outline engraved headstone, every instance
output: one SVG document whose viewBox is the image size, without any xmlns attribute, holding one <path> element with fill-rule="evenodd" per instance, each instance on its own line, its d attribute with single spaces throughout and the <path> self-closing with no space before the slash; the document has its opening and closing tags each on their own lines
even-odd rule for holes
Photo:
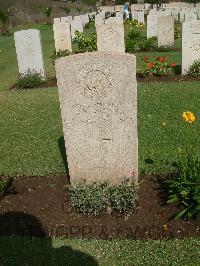
<svg viewBox="0 0 200 266">
<path fill-rule="evenodd" d="M 106 51 L 121 52 L 125 52 L 124 33 L 124 28 L 122 23 L 110 23 L 106 24 L 100 25 L 96 27 L 97 35 L 97 50 L 100 51 Z"/>
<path fill-rule="evenodd" d="M 138 11 L 137 16 L 138 23 L 142 23 L 145 24 L 144 16 L 144 12 L 142 11 Z"/>
<path fill-rule="evenodd" d="M 157 34 L 158 40 L 158 46 L 162 46 L 169 47 L 174 45 L 174 18 L 170 16 L 160 16 L 162 17 L 158 17 L 158 24 L 157 29 L 158 36 Z"/>
<path fill-rule="evenodd" d="M 95 26 L 96 28 L 99 24 L 100 25 L 104 24 L 105 17 L 105 13 L 103 12 L 100 13 L 95 16 Z"/>
<path fill-rule="evenodd" d="M 136 59 L 134 55 L 104 52 L 94 52 L 74 55 L 58 59 L 55 65 L 59 91 L 59 96 L 64 135 L 71 184 L 74 185 L 83 179 L 88 183 L 96 181 L 108 181 L 114 184 L 118 184 L 125 178 L 131 178 L 137 182 L 138 164 L 138 147 L 137 124 L 137 94 L 136 71 Z"/>
<path fill-rule="evenodd" d="M 25 30 L 19 31 L 14 33 L 14 37 L 17 56 L 19 71 L 20 75 L 23 76 L 28 72 L 35 73 L 39 73 L 44 79 L 45 77 L 43 59 L 41 44 L 40 34 L 39 30 L 33 29 L 28 29 L 30 30 Z"/>
<path fill-rule="evenodd" d="M 158 18 L 157 16 L 149 15 L 147 17 L 147 38 L 156 37 L 157 35 L 157 18 Z"/>
<path fill-rule="evenodd" d="M 71 52 L 72 52 L 71 40 L 71 36 L 70 27 L 69 23 L 65 22 L 63 22 L 59 23 L 53 24 L 53 28 L 54 34 L 55 45 L 56 51 L 63 50 L 67 50 Z"/>
<path fill-rule="evenodd" d="M 71 23 L 71 38 L 74 39 L 75 37 L 75 33 L 76 31 L 83 32 L 83 26 L 82 22 L 80 18 L 75 18 Z"/>
<path fill-rule="evenodd" d="M 187 74 L 187 72 L 189 68 L 195 60 L 199 60 L 200 58 L 200 21 L 198 20 L 194 21 L 189 21 L 183 22 L 182 27 L 182 75 Z"/>
</svg>

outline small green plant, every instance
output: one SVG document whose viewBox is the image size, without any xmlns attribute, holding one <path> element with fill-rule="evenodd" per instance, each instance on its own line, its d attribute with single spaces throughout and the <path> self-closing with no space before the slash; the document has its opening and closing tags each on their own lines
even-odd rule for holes
<svg viewBox="0 0 200 266">
<path fill-rule="evenodd" d="M 12 182 L 12 178 L 6 178 L 0 177 L 0 199 L 3 197 L 8 190 L 11 182 Z"/>
<path fill-rule="evenodd" d="M 182 155 L 179 160 L 178 165 L 179 176 L 173 177 L 167 181 L 169 195 L 167 203 L 177 203 L 182 205 L 183 209 L 175 215 L 176 219 L 185 217 L 192 218 L 197 218 L 200 214 L 200 158 L 196 155 L 192 153 L 187 153 L 186 155 Z"/>
<path fill-rule="evenodd" d="M 168 76 L 175 75 L 175 70 L 176 64 L 175 62 L 171 64 L 170 64 L 167 62 L 165 57 L 158 57 L 154 60 L 150 60 L 150 58 L 148 57 L 144 57 L 142 61 L 140 63 L 138 69 L 137 75 L 141 77 L 150 76 Z"/>
<path fill-rule="evenodd" d="M 156 38 L 152 37 L 154 38 L 145 39 L 147 38 L 141 36 L 141 31 L 133 29 L 131 30 L 130 30 L 125 40 L 125 45 L 127 54 L 128 53 L 133 53 L 136 51 L 141 51 L 139 50 L 145 51 L 154 49 L 157 47 L 156 42 Z"/>
<path fill-rule="evenodd" d="M 198 77 L 200 77 L 200 60 L 195 60 L 191 66 L 190 66 L 188 71 L 187 74 L 191 76 Z"/>
<path fill-rule="evenodd" d="M 120 185 L 111 185 L 110 183 L 106 182 L 101 183 L 95 182 L 91 184 L 86 184 L 84 181 L 74 186 L 69 186 L 68 191 L 70 200 L 70 204 L 76 208 L 82 213 L 92 213 L 98 215 L 101 211 L 105 210 L 109 213 L 116 211 L 122 213 L 126 213 L 130 212 L 135 207 L 137 198 L 137 191 L 136 187 L 133 183 L 129 184 L 129 180 L 125 179 Z"/>
<path fill-rule="evenodd" d="M 85 35 L 87 34 L 76 31 L 75 33 L 75 37 L 73 41 L 73 43 L 75 43 L 77 44 L 80 51 L 83 52 L 89 52 L 96 51 L 97 49 L 97 44 L 96 33 L 91 33 L 93 34 L 89 37 Z"/>
<path fill-rule="evenodd" d="M 32 71 L 28 70 L 25 75 L 24 75 L 21 77 L 20 78 L 17 82 L 15 86 L 16 88 L 21 89 L 35 88 L 42 84 L 43 82 L 44 84 L 44 80 L 41 75 L 41 74 L 34 71 L 30 72 Z"/>
<path fill-rule="evenodd" d="M 167 203 L 172 203 L 181 204 L 183 208 L 181 211 L 176 214 L 176 219 L 181 218 L 196 218 L 200 216 L 200 159 L 199 155 L 194 148 L 186 144 L 185 148 L 179 150 L 179 159 L 177 165 L 178 175 L 166 181 L 168 186 L 168 192 L 169 194 Z M 182 117 L 188 125 L 191 130 L 196 120 L 196 116 L 190 111 L 185 111 L 187 112 L 183 112 Z"/>
<path fill-rule="evenodd" d="M 52 62 L 55 66 L 55 61 L 60 58 L 62 57 L 69 56 L 71 54 L 67 49 L 65 50 L 54 51 L 52 57 L 51 55 Z"/>
<path fill-rule="evenodd" d="M 176 26 L 174 30 L 174 38 L 177 39 L 181 39 L 181 28 Z"/>
</svg>

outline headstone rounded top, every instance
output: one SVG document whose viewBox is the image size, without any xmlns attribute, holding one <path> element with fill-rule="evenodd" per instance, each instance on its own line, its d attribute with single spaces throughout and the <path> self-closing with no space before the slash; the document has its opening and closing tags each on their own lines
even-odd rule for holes
<svg viewBox="0 0 200 266">
<path fill-rule="evenodd" d="M 126 57 L 128 58 L 126 59 L 131 58 L 135 59 L 137 57 L 133 54 L 130 54 L 121 52 L 107 51 L 109 52 L 103 51 L 96 51 L 94 52 L 88 52 L 75 54 L 68 56 L 60 58 L 56 60 L 56 64 L 61 63 L 64 61 L 72 61 L 81 58 L 86 57 L 90 57 L 91 59 L 91 56 L 95 58 L 101 56 L 102 58 L 105 57 L 113 56 L 114 57 L 120 57 L 124 58 Z"/>
</svg>

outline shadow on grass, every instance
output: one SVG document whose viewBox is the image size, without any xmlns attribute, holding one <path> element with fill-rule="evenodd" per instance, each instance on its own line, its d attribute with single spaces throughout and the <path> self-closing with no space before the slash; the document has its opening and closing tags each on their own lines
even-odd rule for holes
<svg viewBox="0 0 200 266">
<path fill-rule="evenodd" d="M 65 141 L 63 136 L 58 139 L 58 144 L 59 148 L 63 161 L 63 162 L 65 166 L 65 170 L 68 178 L 70 179 L 69 172 L 67 157 L 66 152 L 65 145 Z"/>
<path fill-rule="evenodd" d="M 0 215 L 0 251 L 1 265 L 69 265 L 89 265 L 93 266 L 98 265 L 97 261 L 91 256 L 87 254 L 77 250 L 72 249 L 72 247 L 68 246 L 63 246 L 56 248 L 53 247 L 51 238 L 43 237 L 47 234 L 41 223 L 35 216 L 21 212 L 7 212 L 7 213 Z"/>
</svg>

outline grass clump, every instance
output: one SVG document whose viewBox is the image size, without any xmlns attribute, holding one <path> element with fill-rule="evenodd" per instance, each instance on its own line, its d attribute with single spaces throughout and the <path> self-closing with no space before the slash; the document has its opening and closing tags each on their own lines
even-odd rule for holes
<svg viewBox="0 0 200 266">
<path fill-rule="evenodd" d="M 94 182 L 90 184 L 83 182 L 78 183 L 74 186 L 69 186 L 68 191 L 70 200 L 70 204 L 76 208 L 82 213 L 93 214 L 97 215 L 104 210 L 108 213 L 115 211 L 122 213 L 126 213 L 130 212 L 135 207 L 137 198 L 137 190 L 136 186 L 132 183 L 130 184 L 128 179 L 125 179 L 121 184 L 117 185 L 110 184 L 109 182 Z"/>
<path fill-rule="evenodd" d="M 28 70 L 25 75 L 22 76 L 17 82 L 15 86 L 18 89 L 24 89 L 35 88 L 37 87 L 45 82 L 43 78 L 40 73 L 34 72 L 36 71 L 30 72 L 32 71 Z"/>
</svg>

